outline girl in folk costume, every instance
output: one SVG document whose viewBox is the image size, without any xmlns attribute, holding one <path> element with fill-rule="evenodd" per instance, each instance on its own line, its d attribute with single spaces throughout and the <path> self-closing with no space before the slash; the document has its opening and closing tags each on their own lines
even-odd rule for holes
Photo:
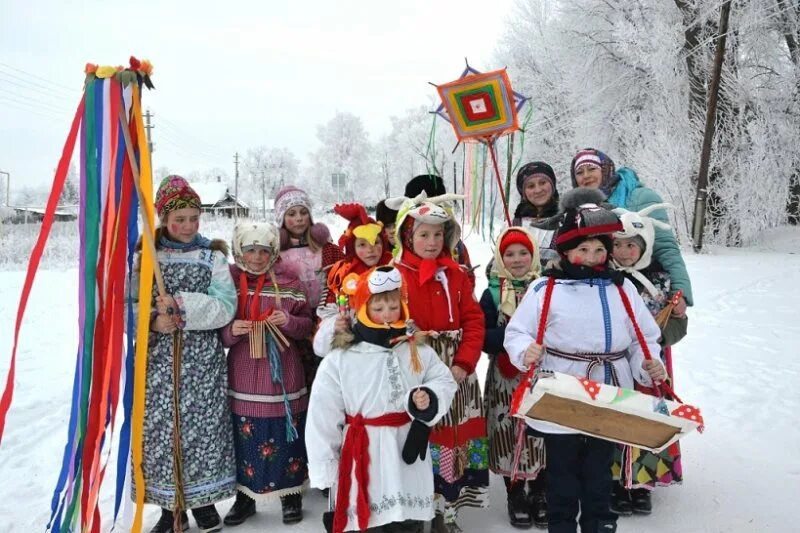
<svg viewBox="0 0 800 533">
<path fill-rule="evenodd" d="M 235 465 L 227 391 L 227 377 L 224 353 L 218 330 L 233 318 L 236 306 L 236 295 L 226 259 L 227 247 L 223 241 L 210 241 L 199 234 L 200 198 L 183 178 L 174 175 L 164 178 L 156 194 L 155 207 L 161 223 L 156 233 L 157 258 L 168 295 L 161 297 L 155 287 L 152 296 L 157 314 L 151 315 L 146 381 L 143 463 L 145 486 L 133 489 L 145 491 L 145 501 L 162 506 L 162 516 L 150 533 L 165 533 L 173 530 L 173 521 L 187 525 L 187 516 L 173 517 L 176 499 L 174 462 L 179 465 L 182 482 L 183 509 L 191 509 L 198 526 L 208 532 L 221 530 L 221 520 L 213 504 L 231 497 L 235 492 Z M 179 413 L 174 413 L 173 393 L 175 350 L 180 350 Z M 180 437 L 180 457 L 174 457 L 174 434 Z M 130 287 L 139 287 L 136 272 Z M 180 424 L 174 433 L 176 419 Z"/>
<path fill-rule="evenodd" d="M 314 352 L 319 356 L 324 356 L 330 351 L 334 333 L 349 331 L 352 319 L 346 296 L 342 292 L 342 286 L 346 279 L 352 279 L 359 276 L 375 266 L 391 263 L 392 257 L 388 241 L 384 233 L 382 224 L 369 217 L 364 207 L 359 203 L 335 205 L 334 211 L 349 221 L 349 225 L 338 241 L 340 248 L 345 251 L 345 258 L 334 263 L 328 272 L 326 298 L 324 304 L 317 309 L 317 314 L 320 319 L 319 327 L 314 337 Z"/>
<path fill-rule="evenodd" d="M 431 436 L 435 488 L 437 499 L 437 514 L 433 531 L 462 531 L 456 524 L 457 512 L 462 507 L 486 507 L 488 503 L 488 447 L 485 416 L 475 367 L 480 357 L 484 334 L 483 314 L 473 294 L 473 285 L 467 275 L 452 258 L 453 248 L 459 239 L 459 229 L 452 216 L 441 204 L 457 196 L 441 196 L 428 200 L 423 192 L 418 198 L 395 198 L 387 201 L 388 206 L 398 209 L 398 243 L 396 265 L 402 274 L 407 290 L 407 301 L 411 315 L 419 329 L 428 335 L 429 343 L 451 371 L 459 387 L 450 410 Z"/>
<path fill-rule="evenodd" d="M 506 325 L 516 309 L 528 286 L 540 273 L 539 255 L 534 236 L 524 228 L 512 227 L 503 231 L 498 237 L 494 260 L 496 273 L 489 279 L 489 286 L 484 292 L 480 302 L 485 318 L 486 333 L 482 350 L 491 356 L 484 391 L 489 439 L 489 467 L 491 471 L 503 477 L 507 488 L 509 520 L 514 527 L 547 526 L 547 510 L 545 494 L 544 458 L 544 441 L 540 438 L 525 435 L 524 422 L 510 416 L 511 398 L 523 376 L 511 362 L 503 347 Z M 526 496 L 526 481 L 530 485 Z"/>
<path fill-rule="evenodd" d="M 302 284 L 292 269 L 279 258 L 279 234 L 276 227 L 268 223 L 241 222 L 234 228 L 233 241 L 234 264 L 229 268 L 238 289 L 238 308 L 235 320 L 222 330 L 223 343 L 228 347 L 229 388 L 237 469 L 237 500 L 225 518 L 225 525 L 239 525 L 256 512 L 256 502 L 281 497 L 284 524 L 296 523 L 302 519 L 302 492 L 306 486 L 307 473 L 304 431 L 308 396 L 301 356 L 296 342 L 309 336 L 313 326 L 312 315 Z"/>
<path fill-rule="evenodd" d="M 674 306 L 669 297 L 671 293 L 671 279 L 669 274 L 653 257 L 655 226 L 669 231 L 669 226 L 648 216 L 653 210 L 671 208 L 670 204 L 655 204 L 638 212 L 616 209 L 624 229 L 615 234 L 614 246 L 612 255 L 615 268 L 623 272 L 633 282 L 661 329 L 661 355 L 671 379 L 671 346 L 686 336 L 688 321 L 687 315 L 675 316 L 671 313 Z M 611 509 L 619 514 L 650 514 L 652 510 L 651 493 L 656 486 L 667 486 L 681 483 L 683 478 L 679 443 L 676 442 L 658 454 L 632 447 L 625 449 L 618 447 L 612 472 L 615 480 Z"/>
<path fill-rule="evenodd" d="M 635 286 L 620 273 L 610 268 L 609 257 L 612 247 L 613 233 L 623 228 L 615 214 L 598 206 L 603 197 L 596 192 L 571 191 L 562 198 L 563 217 L 555 236 L 556 245 L 562 259 L 544 272 L 544 277 L 532 283 L 506 328 L 505 347 L 513 363 L 523 371 L 534 363 L 543 371 L 554 371 L 632 389 L 634 380 L 646 386 L 667 376 L 660 361 L 646 359 L 645 350 L 657 354 L 660 331 Z M 544 421 L 528 419 L 528 424 L 544 436 L 547 459 L 547 498 L 549 517 L 548 530 L 553 533 L 574 533 L 580 504 L 580 526 L 583 533 L 616 530 L 616 516 L 609 508 L 612 483 L 611 468 L 615 446 L 612 442 L 577 434 L 573 430 Z M 543 315 L 544 344 L 536 344 L 537 329 Z"/>
<path fill-rule="evenodd" d="M 305 288 L 306 298 L 313 310 L 324 301 L 322 297 L 328 269 L 337 261 L 344 257 L 339 248 L 330 241 L 330 232 L 324 224 L 313 222 L 311 215 L 312 204 L 308 195 L 298 187 L 286 186 L 277 193 L 275 200 L 275 221 L 280 230 L 280 254 L 283 261 L 294 267 Z M 307 384 L 310 387 L 319 362 L 315 356 L 310 341 L 303 341 L 300 346 L 303 356 Z"/>
<path fill-rule="evenodd" d="M 311 397 L 308 417 L 307 438 L 311 484 L 315 487 L 330 488 L 335 497 L 334 512 L 325 513 L 323 520 L 328 532 L 361 530 L 403 533 L 423 532 L 423 520 L 430 520 L 434 514 L 434 492 L 430 458 L 427 453 L 429 431 L 447 412 L 456 389 L 452 375 L 433 350 L 407 333 L 408 310 L 401 296 L 402 276 L 394 267 L 379 267 L 359 278 L 352 297 L 358 316 L 353 331 L 337 334 L 336 348 L 322 360 Z"/>
</svg>

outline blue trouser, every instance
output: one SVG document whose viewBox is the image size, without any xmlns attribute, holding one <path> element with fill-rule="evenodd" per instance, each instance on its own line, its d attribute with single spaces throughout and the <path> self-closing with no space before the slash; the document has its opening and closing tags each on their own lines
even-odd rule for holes
<svg viewBox="0 0 800 533">
<path fill-rule="evenodd" d="M 611 469 L 615 444 L 610 442 L 577 434 L 543 434 L 545 442 L 548 474 L 547 485 L 547 497 L 549 517 L 548 532 L 553 533 L 575 533 L 577 529 L 576 520 L 580 509 L 580 528 L 582 533 L 611 532 L 616 531 L 616 515 L 610 512 L 609 508 L 612 483 Z"/>
</svg>

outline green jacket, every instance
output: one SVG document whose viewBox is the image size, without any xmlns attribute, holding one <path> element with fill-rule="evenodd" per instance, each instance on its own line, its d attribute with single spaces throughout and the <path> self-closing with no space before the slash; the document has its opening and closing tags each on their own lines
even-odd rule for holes
<svg viewBox="0 0 800 533">
<path fill-rule="evenodd" d="M 672 230 L 663 229 L 656 227 L 653 256 L 671 276 L 671 287 L 673 291 L 682 290 L 688 306 L 693 305 L 692 287 L 683 257 Z M 625 209 L 636 212 L 641 210 L 651 205 L 664 202 L 657 192 L 644 186 L 640 186 L 631 191 Z M 657 209 L 648 216 L 668 224 L 670 223 L 666 210 L 662 209 Z"/>
</svg>

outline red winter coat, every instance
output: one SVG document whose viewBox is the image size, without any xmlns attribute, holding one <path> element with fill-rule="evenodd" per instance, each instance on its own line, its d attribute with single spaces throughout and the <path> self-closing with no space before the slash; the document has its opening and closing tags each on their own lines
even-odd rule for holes
<svg viewBox="0 0 800 533">
<path fill-rule="evenodd" d="M 473 294 L 473 285 L 468 276 L 452 260 L 445 269 L 450 297 L 450 307 L 442 283 L 432 278 L 420 284 L 419 268 L 422 259 L 405 249 L 395 265 L 401 273 L 408 296 L 409 313 L 420 330 L 444 331 L 461 329 L 463 333 L 461 341 L 455 355 L 454 364 L 462 368 L 469 373 L 473 373 L 480 357 L 485 329 L 483 313 Z"/>
</svg>

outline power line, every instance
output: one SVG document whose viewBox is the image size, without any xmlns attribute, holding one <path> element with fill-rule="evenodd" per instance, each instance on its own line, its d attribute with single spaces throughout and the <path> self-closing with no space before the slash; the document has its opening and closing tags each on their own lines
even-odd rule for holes
<svg viewBox="0 0 800 533">
<path fill-rule="evenodd" d="M 48 79 L 26 71 L 13 66 L 3 62 L 0 62 L 0 66 L 10 69 L 35 79 L 40 80 L 48 84 L 71 92 L 75 90 L 75 89 L 59 83 L 54 82 Z"/>
</svg>

